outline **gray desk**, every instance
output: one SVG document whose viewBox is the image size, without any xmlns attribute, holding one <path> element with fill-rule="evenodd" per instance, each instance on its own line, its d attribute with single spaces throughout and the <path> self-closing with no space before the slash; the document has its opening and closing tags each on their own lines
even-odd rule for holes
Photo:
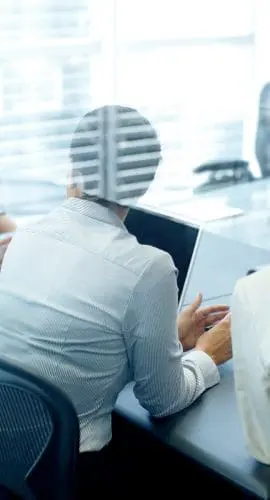
<svg viewBox="0 0 270 500">
<path fill-rule="evenodd" d="M 250 493 L 264 499 L 270 498 L 270 467 L 259 464 L 251 457 L 246 450 L 242 430 L 235 399 L 232 361 L 220 368 L 221 376 L 221 383 L 207 392 L 195 403 L 185 411 L 169 418 L 162 422 L 153 421 L 145 410 L 140 406 L 133 393 L 132 386 L 127 387 L 119 396 L 116 406 L 116 412 L 130 421 L 156 435 L 161 440 L 176 450 L 186 455 L 197 462 L 208 467 L 215 473 L 224 477 L 236 485 L 242 487 Z"/>
<path fill-rule="evenodd" d="M 116 406 L 116 412 L 128 420 L 156 435 L 159 439 L 186 456 L 205 466 L 218 475 L 224 477 L 235 485 L 243 488 L 251 494 L 264 499 L 270 498 L 270 467 L 259 464 L 249 455 L 246 449 L 235 397 L 233 374 L 233 364 L 230 362 L 220 368 L 221 376 L 221 383 L 208 391 L 188 409 L 161 422 L 151 420 L 147 412 L 140 406 L 133 393 L 132 387 L 127 387 L 119 396 Z M 203 292 L 207 289 L 206 297 L 220 295 L 218 302 L 228 302 L 227 292 L 232 291 L 235 281 L 251 267 L 260 263 L 270 263 L 269 252 L 263 250 L 251 248 L 235 242 L 225 241 L 221 237 L 207 236 L 209 253 L 204 242 L 198 254 L 187 292 L 187 298 L 194 298 L 199 289 Z M 223 300 L 221 295 L 222 291 L 225 296 Z"/>
</svg>

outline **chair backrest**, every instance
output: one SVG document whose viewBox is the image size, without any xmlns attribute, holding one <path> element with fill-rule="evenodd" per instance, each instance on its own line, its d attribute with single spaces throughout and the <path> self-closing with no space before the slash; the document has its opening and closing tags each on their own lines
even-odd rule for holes
<svg viewBox="0 0 270 500">
<path fill-rule="evenodd" d="M 8 490 L 3 486 L 1 484 L 0 489 L 0 499 L 3 500 L 20 500 L 20 497 L 19 497 L 9 490 Z"/>
<path fill-rule="evenodd" d="M 248 173 L 248 170 L 249 164 L 247 161 L 243 160 L 239 160 L 235 160 L 213 161 L 206 163 L 204 163 L 194 169 L 194 173 L 201 173 L 208 172 L 213 173 L 225 171 L 229 170 L 233 173 L 238 170 L 244 174 Z"/>
<path fill-rule="evenodd" d="M 74 499 L 76 491 L 76 471 L 79 442 L 79 427 L 76 412 L 68 398 L 56 387 L 32 373 L 6 359 L 0 359 L 0 484 L 19 497 L 26 500 L 30 499 L 69 500 Z"/>
</svg>

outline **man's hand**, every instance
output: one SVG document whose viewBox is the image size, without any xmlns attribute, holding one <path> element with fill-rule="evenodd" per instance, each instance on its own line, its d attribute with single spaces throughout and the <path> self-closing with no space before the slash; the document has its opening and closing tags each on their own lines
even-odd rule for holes
<svg viewBox="0 0 270 500">
<path fill-rule="evenodd" d="M 231 330 L 231 317 L 229 313 L 226 317 L 215 326 L 201 336 L 196 343 L 196 349 L 200 350 L 204 352 L 210 356 L 217 366 L 231 359 L 232 355 Z"/>
<path fill-rule="evenodd" d="M 205 332 L 206 328 L 210 328 L 223 319 L 228 313 L 229 308 L 225 305 L 217 305 L 199 308 L 202 302 L 202 295 L 199 294 L 193 303 L 180 313 L 178 321 L 178 325 L 179 339 L 182 344 L 184 351 L 194 348 L 198 339 Z"/>
<path fill-rule="evenodd" d="M 4 256 L 8 246 L 12 238 L 10 237 L 9 237 L 2 240 L 0 240 L 0 271 L 1 269 L 1 268 Z"/>
<path fill-rule="evenodd" d="M 16 225 L 14 221 L 8 216 L 5 214 L 0 214 L 0 234 L 4 233 L 8 233 L 13 232 L 16 230 Z"/>
</svg>

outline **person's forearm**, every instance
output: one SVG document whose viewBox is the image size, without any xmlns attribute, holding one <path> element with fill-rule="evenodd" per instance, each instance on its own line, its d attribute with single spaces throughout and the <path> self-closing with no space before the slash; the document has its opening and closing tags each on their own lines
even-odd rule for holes
<svg viewBox="0 0 270 500">
<path fill-rule="evenodd" d="M 192 372 L 194 377 L 196 381 L 196 390 L 194 395 L 194 399 L 200 396 L 201 393 L 215 385 L 220 382 L 220 377 L 217 365 L 213 361 L 205 352 L 194 349 L 183 356 L 183 363 L 184 371 L 188 369 Z"/>
<path fill-rule="evenodd" d="M 159 408 L 152 408 L 152 415 L 158 418 L 165 417 L 183 410 L 189 406 L 206 390 L 219 383 L 220 379 L 218 369 L 211 359 L 204 353 L 197 351 L 193 351 L 182 357 L 182 369 L 177 370 L 177 374 L 175 378 L 174 389 L 171 400 L 170 402 L 167 394 L 162 396 L 164 401 L 160 400 Z"/>
<path fill-rule="evenodd" d="M 219 372 L 216 365 L 208 355 L 201 351 L 193 350 L 186 354 L 182 353 L 181 347 L 177 344 L 177 340 L 173 343 L 168 344 L 168 337 L 163 336 L 163 340 L 158 346 L 153 338 L 148 342 L 146 338 L 144 341 L 138 339 L 134 346 L 133 353 L 139 364 L 139 371 L 135 371 L 134 375 L 135 383 L 134 392 L 143 407 L 147 409 L 152 416 L 156 418 L 162 418 L 181 411 L 186 408 L 196 400 L 204 391 L 217 384 L 220 380 Z"/>
<path fill-rule="evenodd" d="M 139 320 L 135 328 L 131 328 L 134 313 L 132 308 L 130 316 L 126 315 L 126 328 L 123 329 L 130 358 L 133 378 L 135 382 L 134 391 L 137 398 L 143 407 L 147 409 L 152 416 L 161 418 L 180 411 L 190 405 L 207 389 L 219 382 L 219 375 L 217 367 L 210 357 L 203 352 L 193 351 L 183 355 L 182 347 L 179 343 L 177 320 L 177 284 L 174 269 L 169 261 L 169 270 L 161 275 L 162 265 L 162 260 L 157 262 L 150 276 L 150 283 L 147 288 L 151 293 L 146 293 L 144 281 L 142 283 L 142 290 L 136 289 L 135 303 Z M 153 280 L 153 275 L 158 281 L 158 287 Z"/>
<path fill-rule="evenodd" d="M 1 215 L 0 218 L 0 235 L 1 233 L 5 233 L 14 232 L 16 229 L 16 225 L 15 223 L 9 216 L 5 215 Z"/>
</svg>

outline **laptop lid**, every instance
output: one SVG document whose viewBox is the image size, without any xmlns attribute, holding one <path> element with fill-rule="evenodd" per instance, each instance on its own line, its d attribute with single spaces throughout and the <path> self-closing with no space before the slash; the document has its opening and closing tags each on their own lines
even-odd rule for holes
<svg viewBox="0 0 270 500">
<path fill-rule="evenodd" d="M 200 242 L 197 248 L 196 255 L 190 266 L 182 295 L 181 294 L 180 308 L 184 307 L 192 303 L 198 292 L 203 292 L 203 305 L 211 305 L 219 303 L 230 305 L 231 297 L 233 291 L 237 280 L 246 275 L 250 269 L 255 269 L 259 266 L 270 265 L 270 251 L 231 239 L 202 229 L 200 236 Z"/>
<path fill-rule="evenodd" d="M 178 285 L 178 299 L 179 301 L 185 285 L 190 265 L 194 258 L 199 238 L 200 231 L 198 226 L 189 223 L 164 214 L 157 213 L 148 209 L 135 207 L 137 208 L 131 208 L 125 222 L 128 231 L 136 237 L 139 243 L 156 247 L 170 254 L 178 271 L 177 283 Z"/>
</svg>

